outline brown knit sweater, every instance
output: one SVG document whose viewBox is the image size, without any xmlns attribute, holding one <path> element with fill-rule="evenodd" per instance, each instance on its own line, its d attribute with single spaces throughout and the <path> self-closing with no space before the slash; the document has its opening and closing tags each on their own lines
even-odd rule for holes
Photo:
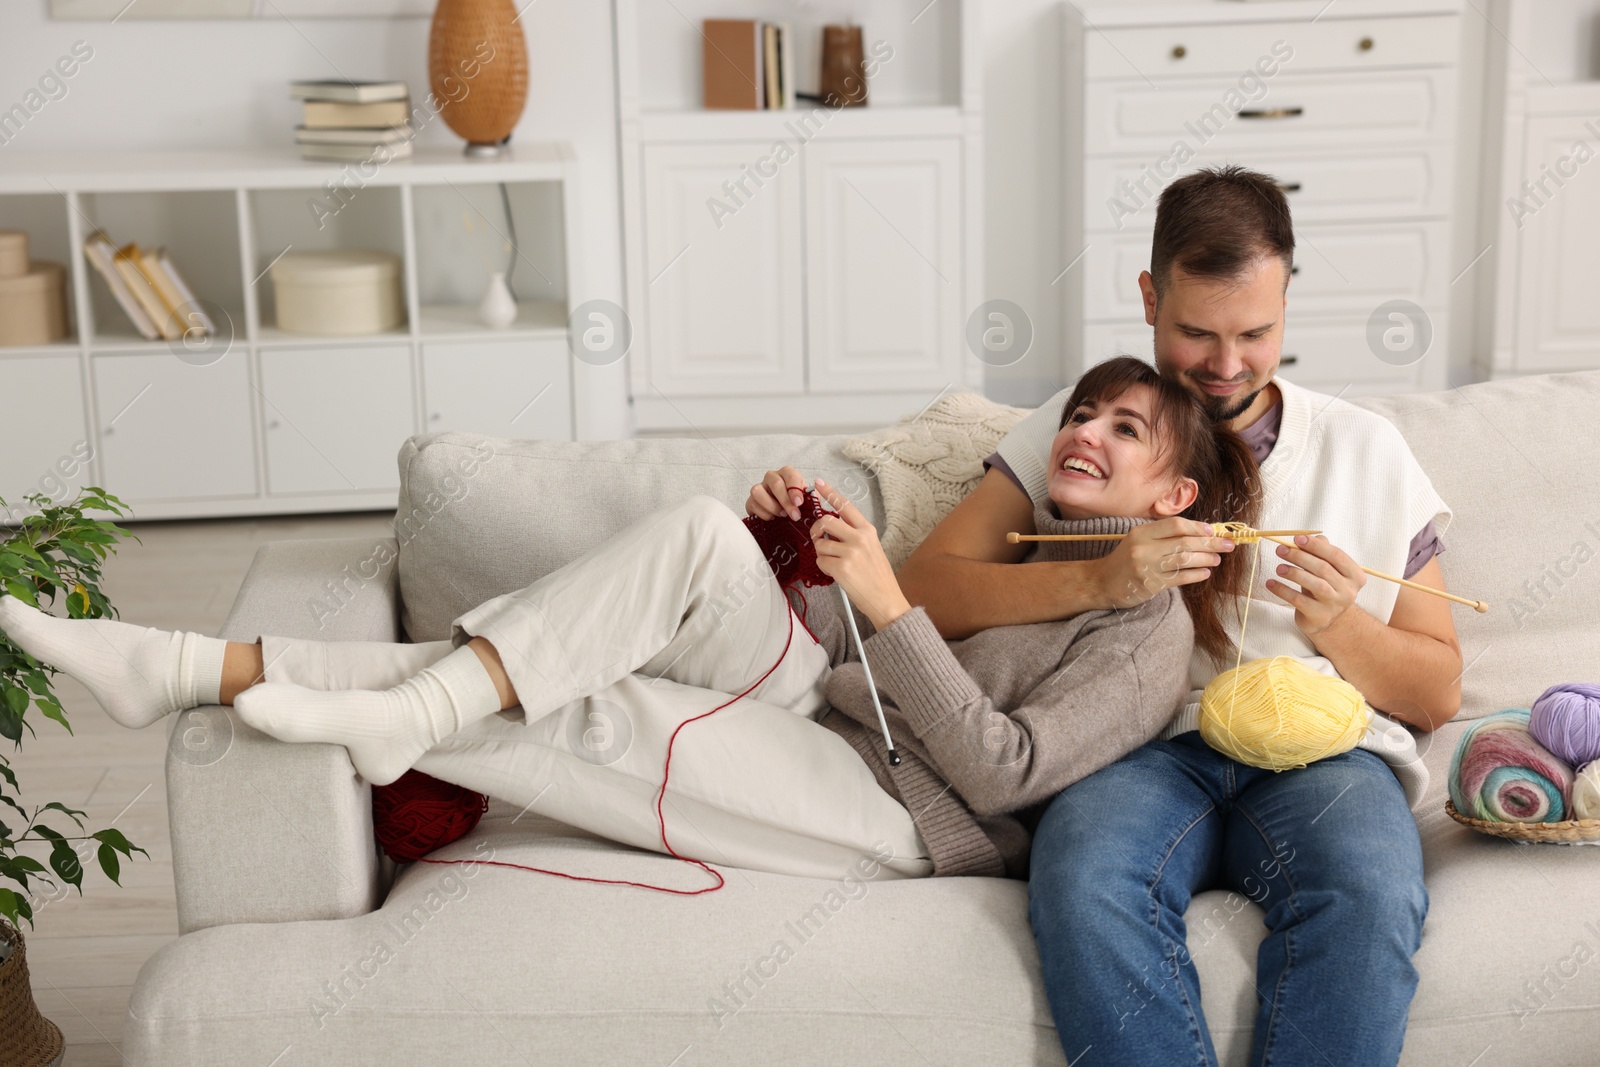
<svg viewBox="0 0 1600 1067">
<path fill-rule="evenodd" d="M 1186 698 L 1194 629 L 1178 589 L 1169 589 L 1136 608 L 1094 610 L 1060 621 L 990 628 L 964 640 L 944 641 L 922 607 L 915 607 L 880 633 L 857 611 L 867 657 L 902 763 L 891 768 L 864 674 L 843 620 L 837 589 L 822 587 L 805 590 L 807 622 L 834 665 L 825 690 L 832 708 L 820 721 L 855 747 L 887 793 L 907 806 L 928 847 L 936 875 L 1026 876 L 1031 833 L 1043 804 L 1069 785 L 1157 737 Z M 1123 533 L 1144 519 L 1060 520 L 1048 504 L 1035 511 L 1039 533 Z M 1099 558 L 1116 547 L 1110 542 L 1036 542 L 1025 561 Z"/>
</svg>

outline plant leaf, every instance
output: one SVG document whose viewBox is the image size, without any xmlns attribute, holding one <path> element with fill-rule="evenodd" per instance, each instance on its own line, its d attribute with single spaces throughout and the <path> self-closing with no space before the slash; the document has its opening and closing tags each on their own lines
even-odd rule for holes
<svg viewBox="0 0 1600 1067">
<path fill-rule="evenodd" d="M 19 916 L 27 920 L 31 929 L 33 925 L 31 908 L 26 899 L 9 889 L 0 887 L 0 915 L 4 915 L 13 926 L 17 926 Z"/>
<path fill-rule="evenodd" d="M 98 857 L 102 869 L 113 882 L 119 885 L 120 863 L 115 849 L 109 844 L 101 844 L 98 850 Z"/>
<path fill-rule="evenodd" d="M 51 869 L 65 881 L 77 888 L 82 895 L 81 884 L 83 869 L 77 853 L 62 839 L 57 839 L 49 856 Z"/>
<path fill-rule="evenodd" d="M 109 828 L 94 833 L 90 835 L 95 839 L 111 846 L 124 854 L 131 856 L 131 850 L 137 850 L 148 855 L 146 851 L 138 846 L 131 844 L 119 830 Z"/>
<path fill-rule="evenodd" d="M 78 825 L 80 829 L 83 827 L 82 819 L 78 817 L 86 814 L 85 812 L 67 807 L 59 802 L 49 802 L 43 806 L 42 810 L 56 810 L 71 817 Z"/>
</svg>

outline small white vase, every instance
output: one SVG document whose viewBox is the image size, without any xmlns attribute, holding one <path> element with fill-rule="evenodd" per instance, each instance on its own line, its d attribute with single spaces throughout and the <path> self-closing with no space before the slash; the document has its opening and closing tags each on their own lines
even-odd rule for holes
<svg viewBox="0 0 1600 1067">
<path fill-rule="evenodd" d="M 478 315 L 481 322 L 492 329 L 505 329 L 516 321 L 518 311 L 516 303 L 507 285 L 504 272 L 492 272 L 484 297 L 478 305 Z"/>
</svg>

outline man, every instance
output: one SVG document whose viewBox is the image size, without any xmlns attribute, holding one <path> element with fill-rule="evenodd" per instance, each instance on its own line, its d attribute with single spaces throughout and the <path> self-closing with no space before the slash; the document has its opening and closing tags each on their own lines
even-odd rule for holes
<svg viewBox="0 0 1600 1067">
<path fill-rule="evenodd" d="M 1231 887 L 1263 906 L 1268 933 L 1258 952 L 1253 1063 L 1378 1065 L 1398 1061 L 1417 975 L 1411 963 L 1427 908 L 1418 832 L 1409 810 L 1426 782 L 1409 733 L 1380 716 L 1357 749 L 1280 774 L 1239 764 L 1204 745 L 1196 728 L 1199 690 L 1224 668 L 1197 650 L 1191 663 L 1191 698 L 1164 736 L 1060 793 L 1043 815 L 1033 846 L 1030 915 L 1039 944 L 1046 989 L 1066 1052 L 1073 1064 L 1216 1064 L 1182 918 L 1195 891 Z M 1150 268 L 1139 279 L 1157 365 L 1245 438 L 1262 464 L 1263 527 L 1320 529 L 1291 548 L 1260 544 L 1262 587 L 1250 600 L 1243 659 L 1286 654 L 1353 684 L 1373 708 L 1426 732 L 1459 710 L 1461 655 L 1446 600 L 1365 576 L 1357 562 L 1443 590 L 1437 531 L 1451 516 L 1393 425 L 1368 411 L 1277 379 L 1294 242 L 1287 200 L 1268 176 L 1229 166 L 1188 175 L 1167 186 L 1158 205 Z M 1007 544 L 1007 530 L 1031 532 L 1034 501 L 1045 499 L 1047 451 L 1067 390 L 1023 421 L 990 458 L 982 483 L 932 533 L 900 571 L 901 586 L 950 639 L 992 626 L 1060 618 L 1097 607 L 1133 607 L 1167 586 L 1205 580 L 1231 543 L 1181 516 L 1139 526 L 1109 555 L 1093 562 L 1018 564 L 1024 546 Z"/>
</svg>

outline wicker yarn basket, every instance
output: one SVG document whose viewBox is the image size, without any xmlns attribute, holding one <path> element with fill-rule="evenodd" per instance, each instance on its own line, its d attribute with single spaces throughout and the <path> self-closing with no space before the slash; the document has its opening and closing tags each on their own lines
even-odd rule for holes
<svg viewBox="0 0 1600 1067">
<path fill-rule="evenodd" d="M 0 965 L 0 1063 L 13 1067 L 54 1067 L 62 1062 L 65 1042 L 59 1028 L 40 1014 L 33 997 L 25 953 L 25 943 L 19 930 L 0 918 L 0 940 L 11 947 L 10 955 Z"/>
<path fill-rule="evenodd" d="M 468 154 L 505 143 L 522 114 L 527 96 L 528 66 L 526 46 L 512 0 L 439 0 L 431 23 L 428 58 L 430 88 L 441 107 L 440 113 L 451 129 L 468 142 Z"/>
<path fill-rule="evenodd" d="M 1446 812 L 1457 822 L 1479 832 L 1508 839 L 1527 842 L 1561 844 L 1600 844 L 1600 819 L 1570 820 L 1546 823 L 1524 823 L 1488 821 L 1465 816 L 1454 807 L 1453 802 L 1447 799 L 1445 805 Z"/>
</svg>

